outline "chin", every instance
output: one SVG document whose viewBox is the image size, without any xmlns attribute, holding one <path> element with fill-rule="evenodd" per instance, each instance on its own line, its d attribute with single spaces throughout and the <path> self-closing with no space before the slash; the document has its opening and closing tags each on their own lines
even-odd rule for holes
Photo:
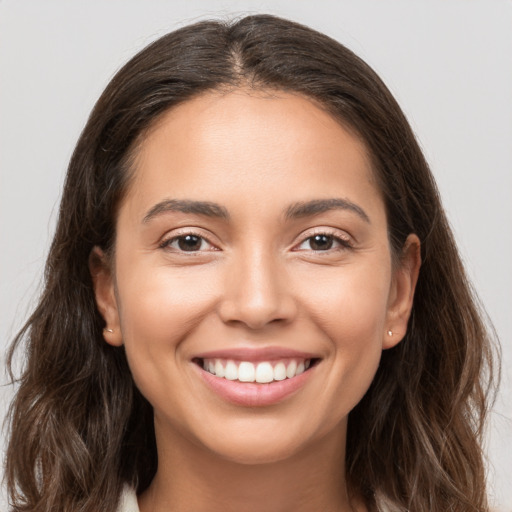
<svg viewBox="0 0 512 512">
<path fill-rule="evenodd" d="M 211 448 L 217 456 L 233 463 L 244 465 L 257 465 L 277 463 L 294 457 L 301 451 L 301 447 L 290 443 L 281 443 L 277 440 L 267 441 L 269 440 L 261 440 L 257 443 L 251 443 L 246 439 L 233 440 L 233 438 L 224 445 L 215 446 Z"/>
<path fill-rule="evenodd" d="M 259 418 L 255 416 L 244 421 L 239 421 L 227 428 L 228 421 L 221 423 L 218 429 L 210 428 L 200 443 L 204 447 L 221 458 L 238 464 L 253 465 L 276 463 L 298 457 L 313 449 L 329 436 L 328 432 L 303 422 L 279 421 L 274 418 Z M 336 432 L 343 433 L 344 428 L 331 430 L 331 435 Z"/>
</svg>

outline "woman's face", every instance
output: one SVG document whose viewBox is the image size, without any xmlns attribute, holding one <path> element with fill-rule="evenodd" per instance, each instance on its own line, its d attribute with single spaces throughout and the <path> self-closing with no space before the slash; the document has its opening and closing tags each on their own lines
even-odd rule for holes
<svg viewBox="0 0 512 512">
<path fill-rule="evenodd" d="M 133 180 L 119 210 L 114 265 L 94 273 L 98 305 L 112 333 L 105 332 L 106 340 L 113 345 L 124 344 L 135 383 L 154 408 L 157 439 L 173 435 L 225 458 L 246 463 L 281 460 L 321 441 L 344 439 L 347 416 L 368 389 L 377 369 L 382 350 L 398 343 L 405 333 L 419 261 L 414 238 L 398 269 L 392 265 L 383 200 L 373 178 L 369 159 L 362 143 L 310 100 L 286 93 L 250 93 L 239 91 L 228 94 L 210 93 L 177 106 L 163 116 L 149 133 L 138 151 Z"/>
</svg>

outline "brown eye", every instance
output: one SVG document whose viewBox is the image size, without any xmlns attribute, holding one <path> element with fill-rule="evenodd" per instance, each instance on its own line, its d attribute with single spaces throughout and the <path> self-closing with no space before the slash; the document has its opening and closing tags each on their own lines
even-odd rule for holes
<svg viewBox="0 0 512 512">
<path fill-rule="evenodd" d="M 201 237 L 194 235 L 187 235 L 178 238 L 177 241 L 179 249 L 183 251 L 195 251 L 200 250 L 203 240 Z"/>
<path fill-rule="evenodd" d="M 294 250 L 302 251 L 325 252 L 333 252 L 338 250 L 351 249 L 352 246 L 349 240 L 339 236 L 327 232 L 325 233 L 319 233 L 306 237 Z"/>
<path fill-rule="evenodd" d="M 319 234 L 309 238 L 309 245 L 312 250 L 319 251 L 328 250 L 332 248 L 334 241 L 334 237 L 330 235 Z"/>
<path fill-rule="evenodd" d="M 161 248 L 177 253 L 184 252 L 192 253 L 193 252 L 201 252 L 215 250 L 217 249 L 203 237 L 192 233 L 188 233 L 171 238 L 165 241 L 161 244 Z"/>
</svg>

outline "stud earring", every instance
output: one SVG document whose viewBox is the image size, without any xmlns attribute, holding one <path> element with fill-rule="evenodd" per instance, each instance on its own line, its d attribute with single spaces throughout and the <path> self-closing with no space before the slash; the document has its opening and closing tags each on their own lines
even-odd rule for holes
<svg viewBox="0 0 512 512">
<path fill-rule="evenodd" d="M 387 335 L 391 337 L 393 334 L 394 333 L 390 330 L 388 330 L 387 333 Z"/>
<path fill-rule="evenodd" d="M 104 330 L 110 333 L 113 333 L 114 331 L 113 329 L 105 328 Z"/>
</svg>

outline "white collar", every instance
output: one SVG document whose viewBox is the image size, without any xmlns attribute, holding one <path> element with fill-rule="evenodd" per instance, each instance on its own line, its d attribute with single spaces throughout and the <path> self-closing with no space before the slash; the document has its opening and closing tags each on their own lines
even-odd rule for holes
<svg viewBox="0 0 512 512">
<path fill-rule="evenodd" d="M 134 489 L 126 485 L 125 484 L 119 503 L 118 512 L 140 512 L 138 505 L 136 494 Z"/>
</svg>

